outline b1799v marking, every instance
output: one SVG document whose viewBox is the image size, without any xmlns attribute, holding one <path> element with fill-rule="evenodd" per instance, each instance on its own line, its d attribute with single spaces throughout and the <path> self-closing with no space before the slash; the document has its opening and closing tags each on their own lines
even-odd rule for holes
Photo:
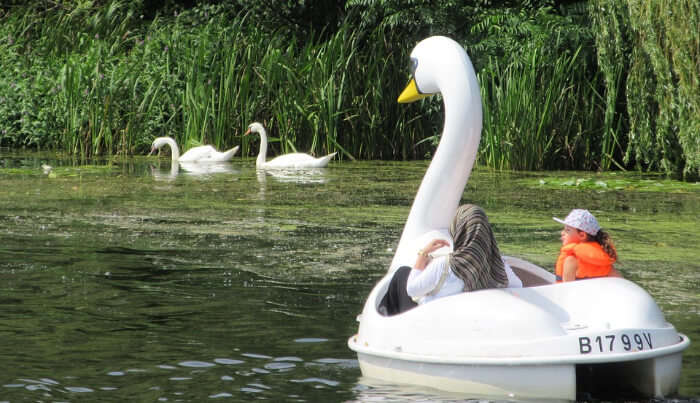
<svg viewBox="0 0 700 403">
<path fill-rule="evenodd" d="M 652 338 L 651 333 L 647 332 L 640 332 L 642 333 L 624 334 L 618 336 L 613 334 L 597 336 L 593 338 L 589 337 L 579 337 L 579 348 L 580 354 L 588 354 L 594 352 L 612 352 L 620 348 L 625 351 L 640 351 L 648 349 L 653 349 Z"/>
</svg>

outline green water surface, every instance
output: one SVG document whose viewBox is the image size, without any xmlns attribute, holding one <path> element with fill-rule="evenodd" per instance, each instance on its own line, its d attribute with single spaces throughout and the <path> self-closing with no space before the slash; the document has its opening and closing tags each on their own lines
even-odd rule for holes
<svg viewBox="0 0 700 403">
<path fill-rule="evenodd" d="M 328 168 L 301 172 L 258 173 L 251 158 L 197 172 L 191 167 L 173 167 L 167 159 L 139 158 L 75 162 L 48 154 L 0 152 L 0 401 L 200 401 L 219 398 L 231 401 L 266 399 L 275 401 L 434 400 L 433 392 L 395 386 L 376 386 L 362 379 L 355 355 L 345 343 L 357 329 L 355 319 L 374 283 L 385 273 L 427 162 L 333 162 Z M 623 275 L 646 289 L 656 300 L 670 322 L 694 341 L 684 355 L 680 399 L 700 399 L 700 280 L 698 259 L 700 204 L 700 186 L 652 176 L 566 172 L 530 173 L 494 172 L 478 168 L 473 172 L 462 201 L 479 204 L 487 210 L 502 252 L 551 268 L 558 252 L 560 227 L 551 216 L 564 217 L 571 208 L 588 208 L 615 240 L 620 258 L 617 268 Z"/>
</svg>

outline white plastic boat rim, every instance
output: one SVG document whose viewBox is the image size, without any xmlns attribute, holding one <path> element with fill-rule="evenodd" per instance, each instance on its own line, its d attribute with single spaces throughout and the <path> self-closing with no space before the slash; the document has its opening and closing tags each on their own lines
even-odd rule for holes
<svg viewBox="0 0 700 403">
<path fill-rule="evenodd" d="M 686 335 L 679 333 L 679 342 L 675 344 L 648 350 L 620 353 L 608 353 L 601 355 L 582 356 L 578 355 L 561 355 L 530 357 L 440 357 L 414 354 L 395 351 L 388 351 L 384 349 L 376 349 L 357 343 L 357 335 L 352 336 L 348 341 L 349 348 L 358 353 L 381 357 L 415 362 L 458 365 L 502 365 L 514 366 L 523 365 L 550 365 L 573 364 L 596 364 L 601 363 L 635 361 L 674 355 L 683 351 L 689 346 L 691 340 Z"/>
</svg>

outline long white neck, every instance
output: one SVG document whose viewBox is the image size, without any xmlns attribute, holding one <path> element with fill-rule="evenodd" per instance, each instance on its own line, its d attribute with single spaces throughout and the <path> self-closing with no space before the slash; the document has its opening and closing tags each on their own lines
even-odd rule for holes
<svg viewBox="0 0 700 403">
<path fill-rule="evenodd" d="M 411 209 L 390 268 L 391 271 L 402 265 L 412 265 L 415 261 L 417 250 L 414 244 L 416 239 L 427 232 L 434 230 L 441 230 L 446 233 L 459 204 L 475 160 L 482 129 L 482 109 L 479 85 L 471 63 L 467 60 L 467 74 L 453 74 L 447 77 L 450 82 L 440 88 L 444 100 L 445 116 L 445 123 L 440 143 L 422 181 Z"/>
<path fill-rule="evenodd" d="M 171 178 L 175 178 L 179 174 L 179 170 L 180 164 L 174 160 L 171 160 L 171 168 L 169 176 Z"/>
<path fill-rule="evenodd" d="M 174 163 L 175 162 L 179 160 L 180 154 L 179 149 L 175 140 L 169 137 L 165 137 L 163 141 L 169 146 L 170 146 L 171 152 L 171 159 Z"/>
<path fill-rule="evenodd" d="M 260 139 L 260 147 L 258 155 L 256 161 L 256 167 L 262 167 L 266 162 L 266 155 L 268 143 L 266 132 L 264 128 L 261 128 L 258 132 Z"/>
</svg>

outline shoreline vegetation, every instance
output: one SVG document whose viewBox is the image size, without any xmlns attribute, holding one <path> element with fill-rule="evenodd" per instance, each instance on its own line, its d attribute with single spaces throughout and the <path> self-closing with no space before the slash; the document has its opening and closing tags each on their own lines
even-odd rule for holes
<svg viewBox="0 0 700 403">
<path fill-rule="evenodd" d="M 185 1 L 169 1 L 158 7 L 144 0 L 55 2 L 43 0 L 10 1 L 0 7 L 0 147 L 53 150 L 77 157 L 146 154 L 154 137 L 170 135 L 185 149 L 204 143 L 223 149 L 241 144 L 240 156 L 251 156 L 258 150 L 253 138 L 241 136 L 250 122 L 262 121 L 270 134 L 273 153 L 303 151 L 318 155 L 336 151 L 340 160 L 408 160 L 430 158 L 442 127 L 441 97 L 401 106 L 395 100 L 408 79 L 408 54 L 417 41 L 430 35 L 450 35 L 465 46 L 473 60 L 483 93 L 484 126 L 477 163 L 500 170 L 631 170 L 660 173 L 692 182 L 700 177 L 700 17 L 700 3 L 694 0 L 482 1 L 465 2 L 417 0 L 409 6 L 390 0 L 341 0 L 270 6 L 255 0 L 220 1 L 188 8 Z"/>
</svg>

